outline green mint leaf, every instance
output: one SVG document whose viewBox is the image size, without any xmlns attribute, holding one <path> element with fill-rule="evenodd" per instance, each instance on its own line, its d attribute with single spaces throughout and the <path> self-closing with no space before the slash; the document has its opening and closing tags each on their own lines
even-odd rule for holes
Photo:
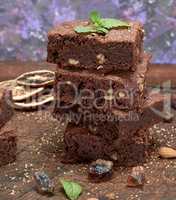
<svg viewBox="0 0 176 200">
<path fill-rule="evenodd" d="M 97 26 L 99 25 L 101 20 L 101 16 L 99 12 L 97 11 L 92 11 L 90 14 L 90 19 L 93 24 Z"/>
<path fill-rule="evenodd" d="M 78 27 L 74 28 L 75 32 L 80 33 L 92 33 L 96 32 L 96 29 L 94 27 L 90 26 L 76 26 Z"/>
<path fill-rule="evenodd" d="M 103 18 L 105 19 L 101 19 L 101 26 L 107 29 L 110 29 L 118 27 L 129 27 L 130 26 L 129 23 L 128 23 L 124 21 L 119 20 L 111 18 Z"/>
<path fill-rule="evenodd" d="M 104 34 L 107 34 L 109 32 L 106 28 L 102 27 L 96 27 L 96 32 Z"/>
<path fill-rule="evenodd" d="M 75 28 L 74 27 L 75 32 L 80 33 L 94 33 L 107 34 L 110 29 L 120 27 L 124 27 L 128 28 L 130 26 L 127 22 L 119 20 L 112 18 L 101 18 L 101 16 L 99 12 L 97 11 L 92 11 L 90 14 L 90 19 L 92 24 L 88 26 L 79 26 Z"/>
<path fill-rule="evenodd" d="M 61 183 L 67 196 L 70 200 L 77 200 L 82 192 L 82 187 L 77 183 L 71 181 L 67 181 L 62 179 L 63 180 L 60 180 Z"/>
</svg>

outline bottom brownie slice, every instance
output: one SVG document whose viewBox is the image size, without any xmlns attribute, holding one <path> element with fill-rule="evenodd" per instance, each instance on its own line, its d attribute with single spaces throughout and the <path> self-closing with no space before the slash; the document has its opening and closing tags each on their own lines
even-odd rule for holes
<svg viewBox="0 0 176 200">
<path fill-rule="evenodd" d="M 15 135 L 13 130 L 1 130 L 0 133 L 0 166 L 8 164 L 14 162 L 16 160 L 17 146 L 17 136 Z"/>
<path fill-rule="evenodd" d="M 65 146 L 66 153 L 65 162 L 79 162 L 95 160 L 99 158 L 108 159 L 114 160 L 117 165 L 122 166 L 134 166 L 141 163 L 144 163 L 149 154 L 152 149 L 151 147 L 152 141 L 149 134 L 149 128 L 163 120 L 163 113 L 161 112 L 163 107 L 163 102 L 168 99 L 166 95 L 166 97 L 160 94 L 150 94 L 145 103 L 143 107 L 143 112 L 139 114 L 138 120 L 134 121 L 129 119 L 125 120 L 125 113 L 120 112 L 117 114 L 123 116 L 123 121 L 106 121 L 102 122 L 98 120 L 98 121 L 94 123 L 90 123 L 90 121 L 81 121 L 77 124 L 72 121 L 67 128 L 64 136 Z M 116 115 L 117 113 L 113 114 Z"/>
<path fill-rule="evenodd" d="M 129 134 L 124 137 L 115 139 L 117 140 L 107 140 L 99 135 L 95 135 L 90 132 L 89 129 L 79 126 L 69 125 L 66 130 L 64 138 L 65 146 L 65 156 L 63 162 L 67 163 L 82 162 L 95 160 L 100 158 L 105 159 L 109 159 L 115 161 L 116 165 L 121 166 L 136 166 L 134 165 L 145 163 L 148 156 L 151 151 L 151 141 L 148 130 L 141 130 L 135 133 L 134 133 L 133 137 L 129 138 Z"/>
<path fill-rule="evenodd" d="M 150 155 L 153 150 L 153 140 L 149 132 L 149 130 L 142 129 L 131 135 L 126 135 L 126 137 L 124 137 L 120 138 L 113 142 L 115 152 L 113 155 L 113 159 L 114 159 L 117 166 L 134 166 L 142 164 L 146 162 Z"/>
</svg>

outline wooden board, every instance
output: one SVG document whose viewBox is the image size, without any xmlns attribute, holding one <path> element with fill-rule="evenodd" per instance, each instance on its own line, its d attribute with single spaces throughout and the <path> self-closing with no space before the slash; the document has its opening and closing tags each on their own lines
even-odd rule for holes
<svg viewBox="0 0 176 200">
<path fill-rule="evenodd" d="M 49 64 L 45 62 L 39 62 L 41 63 L 35 62 L 29 62 L 11 61 L 7 61 L 3 62 L 0 62 L 0 81 L 8 80 L 13 79 L 14 79 L 18 76 L 19 76 L 23 73 L 29 72 L 32 71 L 45 69 L 46 70 L 50 70 L 54 71 L 55 69 L 55 65 Z"/>
</svg>

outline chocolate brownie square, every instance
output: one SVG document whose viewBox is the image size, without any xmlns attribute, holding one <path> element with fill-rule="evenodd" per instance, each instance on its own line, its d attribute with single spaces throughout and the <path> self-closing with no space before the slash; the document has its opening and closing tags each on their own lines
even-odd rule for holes
<svg viewBox="0 0 176 200">
<path fill-rule="evenodd" d="M 66 162 L 77 162 L 82 161 L 80 162 L 95 160 L 99 158 L 104 158 L 109 151 L 109 146 L 106 145 L 106 143 L 102 138 L 92 134 L 90 132 L 88 129 L 80 126 L 69 125 L 66 130 L 64 136 L 64 142 L 65 146 L 66 156 L 67 159 L 63 160 Z"/>
<path fill-rule="evenodd" d="M 169 101 L 170 101 L 169 97 L 166 95 L 158 93 L 150 93 L 144 102 L 143 106 L 142 111 L 141 113 L 135 113 L 135 115 L 131 112 L 128 113 L 128 117 L 124 117 L 124 112 L 120 112 L 122 113 L 118 112 L 120 111 L 114 112 L 115 117 L 116 116 L 121 116 L 119 123 L 119 131 L 124 133 L 136 131 L 140 130 L 143 128 L 149 128 L 158 123 L 162 122 L 165 118 L 166 111 L 165 110 L 165 106 L 164 104 Z M 133 117 L 134 115 L 134 119 Z"/>
<path fill-rule="evenodd" d="M 113 142 L 114 150 L 115 153 L 114 153 L 112 158 L 115 160 L 115 164 L 118 166 L 125 166 L 130 167 L 140 165 L 145 163 L 149 157 L 154 148 L 153 147 L 153 139 L 148 129 L 141 129 L 131 135 L 132 134 L 128 135 L 128 133 L 126 136 L 119 138 L 119 140 Z"/>
<path fill-rule="evenodd" d="M 17 148 L 17 137 L 14 132 L 13 130 L 0 130 L 0 166 L 8 164 L 14 162 L 16 160 Z"/>
<path fill-rule="evenodd" d="M 91 71 L 83 70 L 70 70 L 57 68 L 56 77 L 56 81 L 55 90 L 57 102 L 56 109 L 62 109 L 66 108 L 70 109 L 72 107 L 77 104 L 81 107 L 88 110 L 92 110 L 93 113 L 95 110 L 99 110 L 101 112 L 111 112 L 114 110 L 139 110 L 145 93 L 145 84 L 146 74 L 148 69 L 148 65 L 150 57 L 148 54 L 144 54 L 143 57 L 142 62 L 137 65 L 137 69 L 134 73 L 126 72 L 117 72 L 111 73 L 106 75 L 97 73 L 96 70 Z"/>
<path fill-rule="evenodd" d="M 67 163 L 82 162 L 86 162 L 98 159 L 109 159 L 115 161 L 115 164 L 119 166 L 133 166 L 141 164 L 145 162 L 150 153 L 152 149 L 150 146 L 151 144 L 151 139 L 148 130 L 141 130 L 135 133 L 133 133 L 133 137 L 129 139 L 129 135 L 127 133 L 125 136 L 118 139 L 118 147 L 113 139 L 110 141 L 106 140 L 99 135 L 94 135 L 87 129 L 81 126 L 69 125 L 66 130 L 64 137 L 65 149 L 65 154 L 63 162 Z"/>
<path fill-rule="evenodd" d="M 138 22 L 129 22 L 130 28 L 118 28 L 110 30 L 106 35 L 95 34 L 79 34 L 74 31 L 74 28 L 78 26 L 84 26 L 90 23 L 86 21 L 74 21 L 61 24 L 56 27 L 48 33 L 48 52 L 47 61 L 52 63 L 59 64 L 59 67 L 64 68 L 69 66 L 73 68 L 87 69 L 88 70 L 92 69 L 106 73 L 112 71 L 122 70 L 125 71 L 135 71 L 139 62 L 141 58 L 142 47 L 143 43 L 143 29 L 142 25 Z"/>
<path fill-rule="evenodd" d="M 13 114 L 12 101 L 12 95 L 11 91 L 6 90 L 2 93 L 4 94 L 0 94 L 0 130 L 6 123 L 6 122 L 10 120 Z"/>
<path fill-rule="evenodd" d="M 101 137 L 107 140 L 113 140 L 120 137 L 120 136 L 125 135 L 130 133 L 132 134 L 137 131 L 143 129 L 147 129 L 160 122 L 162 122 L 165 115 L 163 110 L 165 101 L 169 100 L 168 97 L 162 94 L 154 94 L 150 93 L 144 102 L 142 107 L 141 112 L 130 111 L 128 112 L 119 111 L 115 110 L 114 114 L 104 113 L 94 113 L 82 110 L 77 106 L 67 111 L 66 110 L 62 113 L 57 110 L 54 111 L 54 116 L 59 119 L 61 115 L 66 115 L 70 123 L 77 125 L 80 125 L 89 129 L 89 131 L 95 135 L 101 135 Z"/>
</svg>

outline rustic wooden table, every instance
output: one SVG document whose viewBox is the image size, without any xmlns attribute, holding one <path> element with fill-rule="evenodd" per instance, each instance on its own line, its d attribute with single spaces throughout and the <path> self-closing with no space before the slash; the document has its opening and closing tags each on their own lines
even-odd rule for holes
<svg viewBox="0 0 176 200">
<path fill-rule="evenodd" d="M 128 174 L 132 170 L 129 168 L 117 168 L 114 173 L 113 178 L 108 182 L 97 184 L 90 183 L 87 178 L 87 164 L 67 165 L 63 165 L 60 161 L 60 156 L 63 150 L 63 132 L 65 127 L 65 123 L 56 121 L 51 115 L 50 109 L 34 112 L 16 112 L 13 118 L 6 126 L 15 129 L 18 136 L 18 152 L 17 161 L 14 163 L 0 168 L 0 200 L 62 200 L 66 199 L 59 183 L 59 178 L 64 178 L 78 182 L 83 186 L 84 191 L 79 200 L 85 200 L 89 198 L 104 195 L 114 196 L 114 199 L 125 200 L 176 200 L 176 160 L 166 160 L 158 158 L 157 151 L 152 154 L 152 156 L 145 165 L 145 173 L 147 181 L 143 189 L 131 188 L 126 188 L 126 182 Z M 0 63 L 0 80 L 9 80 L 24 72 L 39 69 L 49 69 L 54 70 L 54 66 L 44 63 L 40 64 L 36 63 L 2 62 L 4 63 Z M 151 128 L 150 132 L 153 136 L 157 145 L 170 145 L 176 148 L 176 120 L 174 119 L 173 123 L 167 124 L 162 123 Z M 47 172 L 54 181 L 56 185 L 56 194 L 52 197 L 42 196 L 35 192 L 34 188 L 33 173 L 39 170 L 43 170 Z M 175 71 L 174 66 L 151 65 L 148 77 L 148 86 L 155 85 L 171 78 L 174 87 L 175 84 Z"/>
</svg>

